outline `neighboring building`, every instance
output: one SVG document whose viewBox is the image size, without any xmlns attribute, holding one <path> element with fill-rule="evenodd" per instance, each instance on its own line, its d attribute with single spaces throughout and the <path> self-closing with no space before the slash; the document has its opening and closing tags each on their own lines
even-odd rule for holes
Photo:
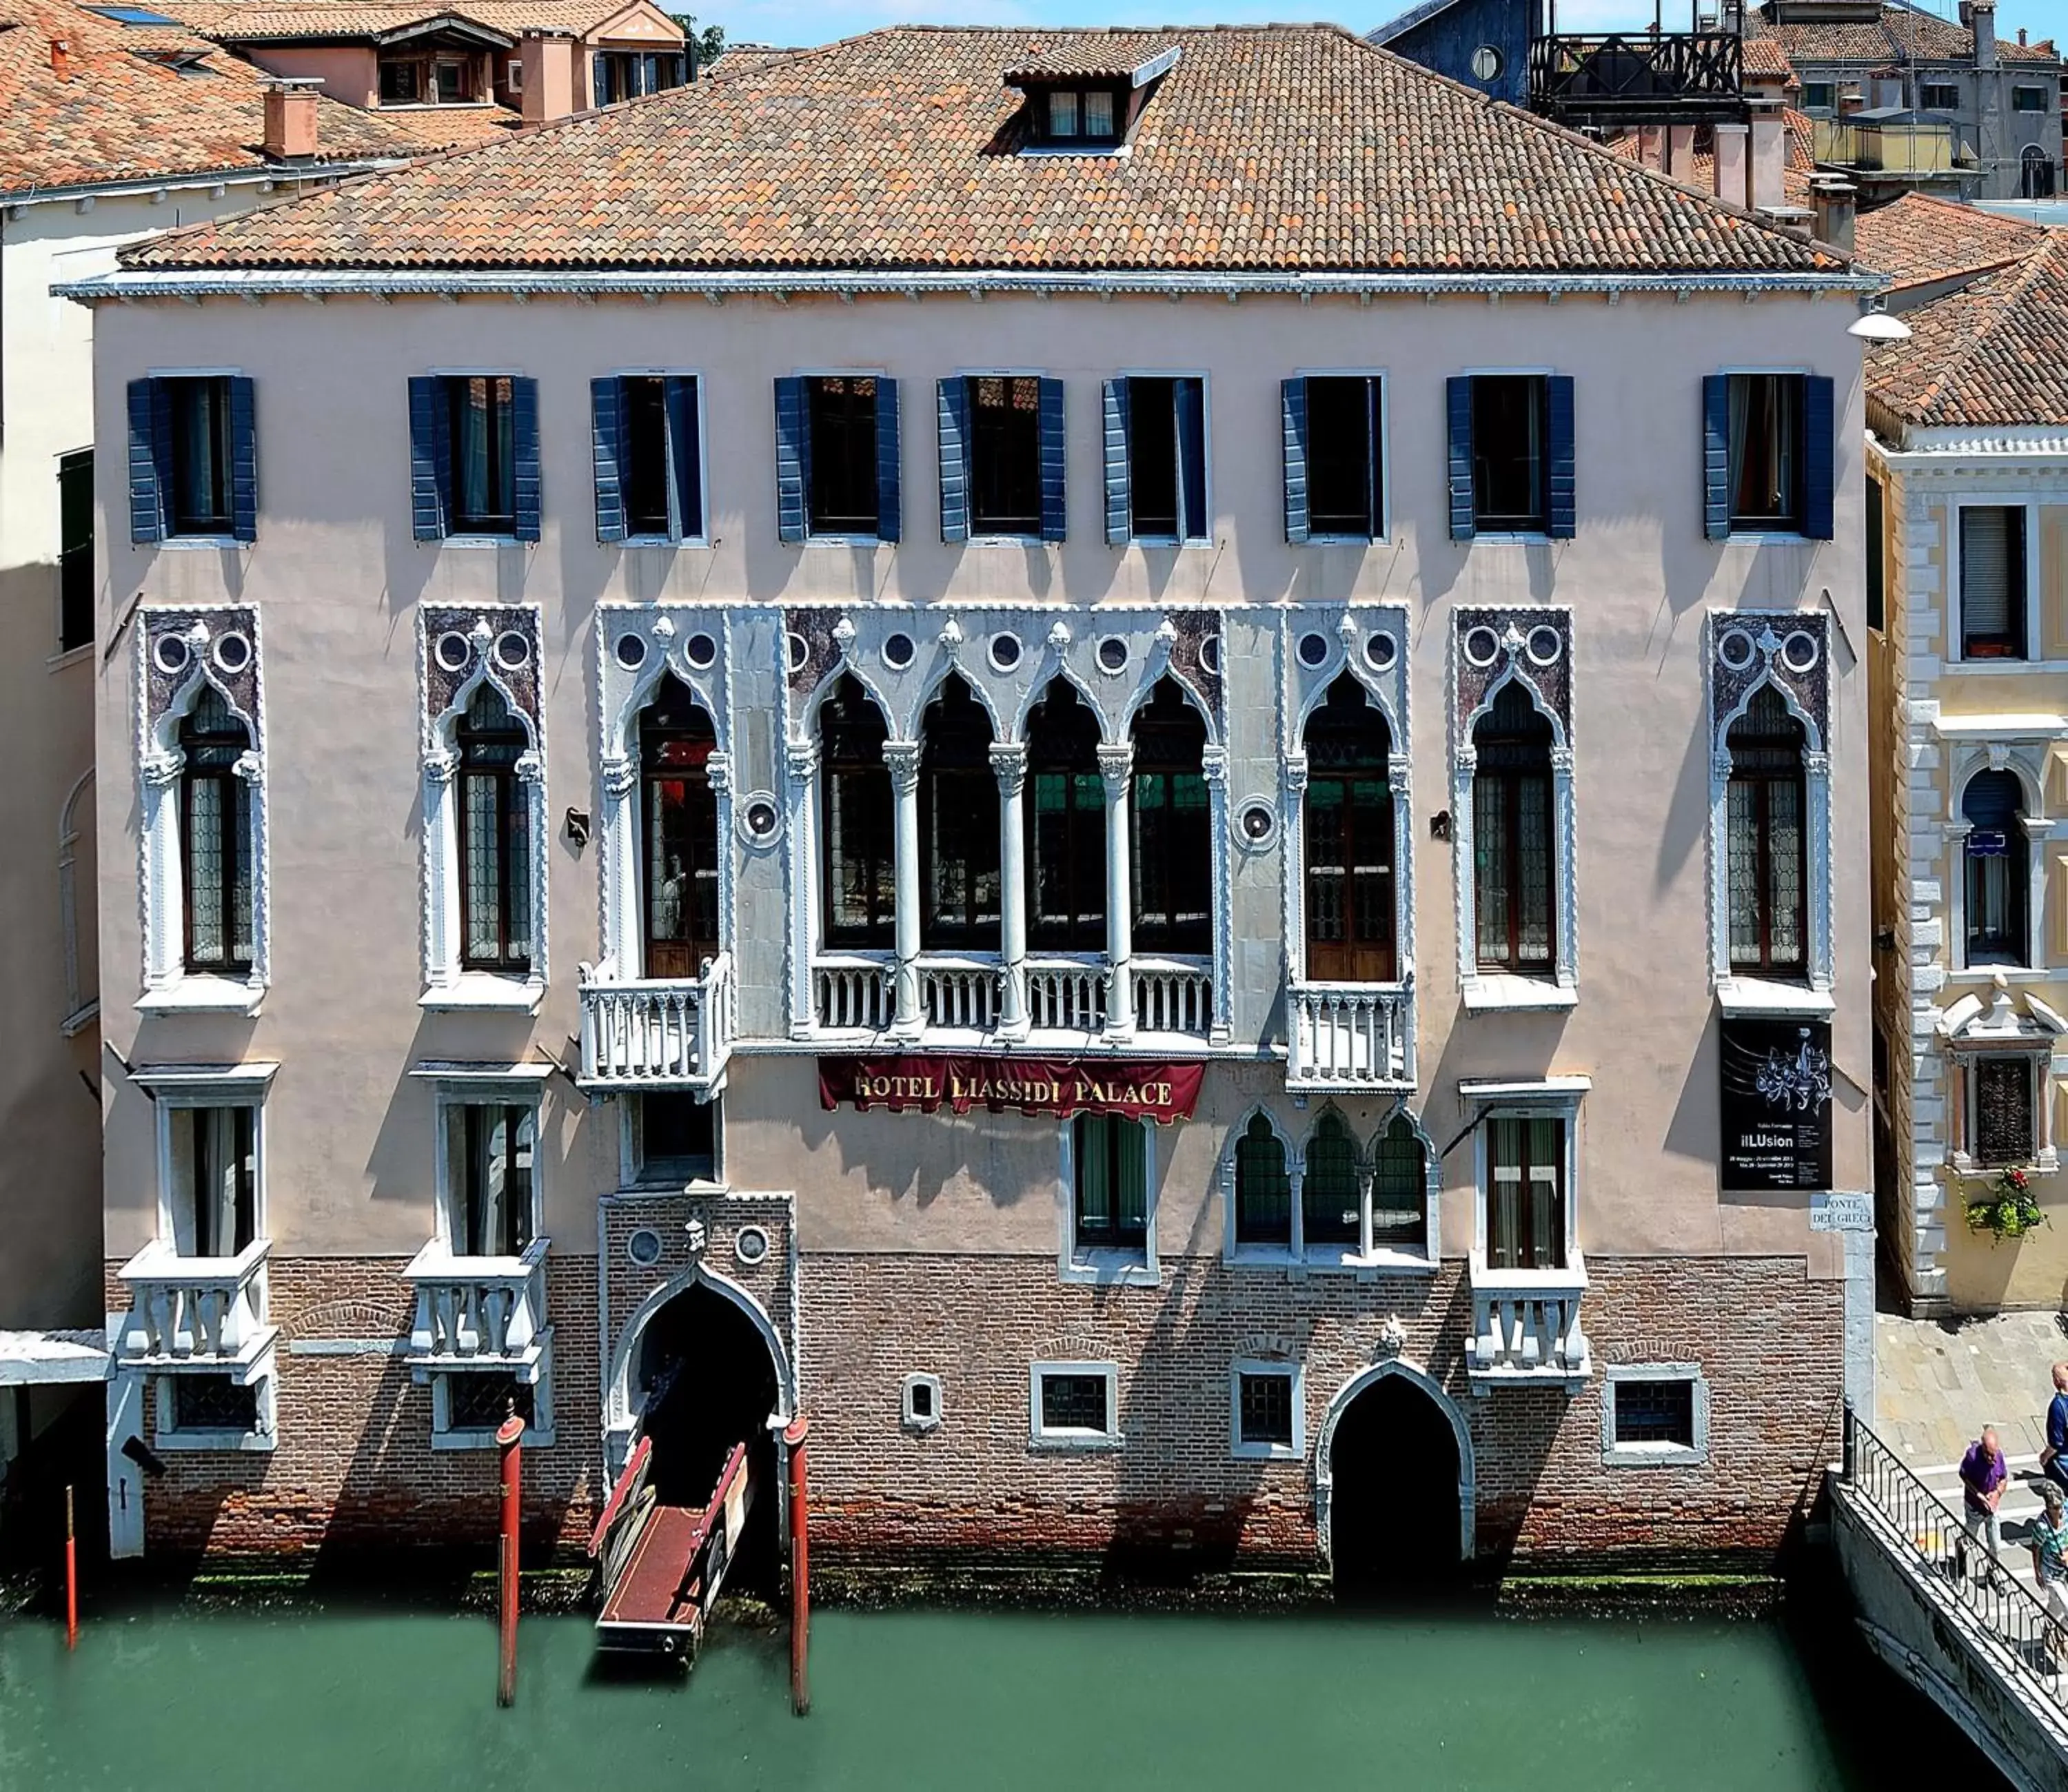
<svg viewBox="0 0 2068 1792">
<path fill-rule="evenodd" d="M 772 1467 L 784 1418 L 809 1414 L 816 1546 L 853 1559 L 1101 1558 L 1136 1550 L 1362 1571 L 1466 1557 L 1773 1556 L 1795 1528 L 1871 1360 L 1871 1240 L 1834 1228 L 1866 1197 L 1868 1071 L 1860 353 L 1848 327 L 1871 284 L 1840 258 L 1325 26 L 1191 31 L 886 30 L 146 247 L 72 295 L 97 303 L 100 425 L 250 395 L 226 449 L 258 469 L 254 538 L 193 551 L 154 453 L 103 473 L 97 614 L 142 601 L 99 668 L 112 1504 L 120 1553 L 485 1536 L 495 1519 L 494 1424 L 515 1401 L 534 1428 L 523 1485 L 541 1537 L 580 1538 L 637 1437 L 698 1498 L 735 1440 Z"/>
<path fill-rule="evenodd" d="M 2055 191 L 2062 163 L 2062 56 L 2052 41 L 1999 39 L 1994 0 L 1962 0 L 1957 25 L 1899 0 L 1770 0 L 1763 10 L 1765 29 L 1778 41 L 1801 85 L 1801 108 L 1819 122 L 1819 163 L 1849 165 L 1891 195 L 1903 185 L 1983 199 L 2047 197 Z"/>
<path fill-rule="evenodd" d="M 1870 667 L 1874 700 L 1876 1179 L 1883 1246 L 1910 1307 L 1922 1314 L 2058 1305 L 2068 1270 L 2068 1188 L 2058 1172 L 2058 1083 L 2068 1057 L 2068 860 L 2058 839 L 2068 770 L 2068 236 L 1964 212 L 1936 224 L 1942 257 L 1929 256 L 1935 221 L 1913 200 L 1911 217 L 1862 219 L 1861 257 L 1898 271 L 1907 289 L 1941 295 L 1903 312 L 1911 337 L 1876 350 L 1867 367 Z M 1970 1205 L 1998 1197 L 2005 1172 L 2024 1173 L 2049 1225 L 2016 1239 L 1970 1227 Z M 2025 231 L 2024 252 L 2005 261 L 2013 228 Z"/>
<path fill-rule="evenodd" d="M 168 0 L 169 11 L 275 75 L 321 80 L 328 95 L 356 107 L 418 117 L 458 140 L 490 140 L 519 121 L 539 122 L 683 85 L 695 74 L 682 25 L 649 0 L 466 0 L 463 6 L 399 0 L 339 4 L 336 0 Z"/>
<path fill-rule="evenodd" d="M 0 1057 L 0 1107 L 10 1141 L 0 1170 L 8 1243 L 0 1253 L 0 1485 L 20 1449 L 53 1417 L 62 1395 L 28 1392 L 31 1385 L 80 1372 L 73 1343 L 42 1333 L 100 1324 L 99 1086 L 93 708 L 95 667 L 92 355 L 91 315 L 50 295 L 52 283 L 107 271 L 120 247 L 174 226 L 234 213 L 360 169 L 394 165 L 413 147 L 405 132 L 306 92 L 285 93 L 216 47 L 163 20 L 124 23 L 127 10 L 35 0 L 0 21 L 0 741 L 8 762 L 0 825 L 14 847 L 0 861 L 0 1018 L 9 1044 Z"/>
</svg>

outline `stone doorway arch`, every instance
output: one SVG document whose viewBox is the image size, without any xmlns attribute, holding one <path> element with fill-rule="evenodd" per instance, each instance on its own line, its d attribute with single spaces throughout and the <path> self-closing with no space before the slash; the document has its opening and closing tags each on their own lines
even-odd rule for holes
<svg viewBox="0 0 2068 1792">
<path fill-rule="evenodd" d="M 1336 1528 L 1339 1520 L 1354 1517 L 1341 1511 L 1337 1481 L 1337 1446 L 1346 1420 L 1362 1399 L 1374 1392 L 1424 1402 L 1431 1409 L 1431 1423 L 1439 1418 L 1455 1451 L 1457 1563 L 1469 1566 L 1476 1548 L 1476 1469 L 1471 1432 L 1462 1409 L 1424 1367 L 1404 1359 L 1392 1359 L 1373 1364 L 1346 1382 L 1330 1401 L 1317 1437 L 1315 1460 L 1316 1518 L 1317 1538 L 1323 1558 L 1334 1569 L 1341 1562 Z"/>
</svg>

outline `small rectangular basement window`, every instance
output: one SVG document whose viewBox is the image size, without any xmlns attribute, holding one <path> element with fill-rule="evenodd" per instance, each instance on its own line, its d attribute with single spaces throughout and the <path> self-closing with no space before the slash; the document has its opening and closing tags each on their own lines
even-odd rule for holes
<svg viewBox="0 0 2068 1792">
<path fill-rule="evenodd" d="M 1231 1454 L 1240 1459 L 1296 1459 L 1304 1455 L 1305 1434 L 1302 1387 L 1298 1370 L 1290 1363 L 1268 1360 L 1238 1360 L 1231 1367 Z"/>
<path fill-rule="evenodd" d="M 1708 1453 L 1708 1387 L 1697 1365 L 1690 1364 L 1611 1365 L 1603 1392 L 1602 1461 L 1609 1465 L 1695 1465 L 1707 1462 Z"/>
<path fill-rule="evenodd" d="M 171 1429 L 181 1432 L 250 1432 L 256 1429 L 258 1420 L 257 1390 L 253 1386 L 239 1384 L 226 1375 L 181 1375 L 170 1377 Z"/>
<path fill-rule="evenodd" d="M 510 1374 L 482 1372 L 457 1375 L 450 1378 L 449 1411 L 452 1430 L 498 1430 L 512 1410 L 529 1425 L 534 1410 L 533 1390 Z"/>
<path fill-rule="evenodd" d="M 1030 1438 L 1034 1445 L 1055 1448 L 1115 1449 L 1121 1445 L 1117 1413 L 1117 1365 L 1112 1363 L 1065 1362 L 1032 1364 L 1030 1372 Z"/>
<path fill-rule="evenodd" d="M 1923 109 L 1937 111 L 1955 111 L 1959 109 L 1960 103 L 1960 89 L 1956 83 L 1926 81 L 1921 84 L 1919 104 Z"/>
<path fill-rule="evenodd" d="M 432 1449 L 435 1451 L 486 1449 L 496 1447 L 496 1433 L 513 1409 L 526 1426 L 522 1441 L 527 1446 L 548 1447 L 554 1442 L 551 1389 L 550 1351 L 539 1361 L 536 1381 L 527 1381 L 512 1371 L 494 1370 L 443 1371 L 429 1375 L 432 1399 Z"/>
</svg>

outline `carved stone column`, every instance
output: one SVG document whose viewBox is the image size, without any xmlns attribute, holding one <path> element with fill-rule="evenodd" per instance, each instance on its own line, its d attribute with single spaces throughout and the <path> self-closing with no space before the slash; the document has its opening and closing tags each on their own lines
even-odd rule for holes
<svg viewBox="0 0 2068 1792">
<path fill-rule="evenodd" d="M 1131 964 L 1130 795 L 1133 748 L 1131 743 L 1098 746 L 1097 758 L 1105 790 L 1106 831 L 1105 871 L 1107 953 L 1109 964 L 1106 1037 L 1117 1040 L 1132 1038 L 1135 1022 Z"/>
<path fill-rule="evenodd" d="M 792 1038 L 808 1038 L 815 1030 L 811 952 L 818 905 L 815 835 L 812 819 L 819 757 L 816 741 L 808 738 L 786 742 L 784 751 L 790 874 L 789 981 L 790 1030 Z"/>
<path fill-rule="evenodd" d="M 999 789 L 1001 960 L 1003 966 L 999 1034 L 1006 1039 L 1024 1039 L 1031 1027 L 1027 1008 L 1024 794 L 1028 752 L 1024 742 L 994 742 L 989 749 L 990 762 Z"/>
<path fill-rule="evenodd" d="M 921 1006 L 918 961 L 920 950 L 920 892 L 918 794 L 922 746 L 918 742 L 885 741 L 881 752 L 890 774 L 894 798 L 894 869 L 897 965 L 895 977 L 894 1030 L 901 1038 L 915 1038 L 923 1029 L 925 1018 Z"/>
</svg>

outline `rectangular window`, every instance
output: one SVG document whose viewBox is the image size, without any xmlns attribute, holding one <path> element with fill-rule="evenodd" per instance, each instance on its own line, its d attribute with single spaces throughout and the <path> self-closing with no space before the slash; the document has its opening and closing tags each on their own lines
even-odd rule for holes
<svg viewBox="0 0 2068 1792">
<path fill-rule="evenodd" d="M 2023 1166 L 2032 1164 L 2038 1154 L 2034 1087 L 2036 1059 L 2021 1054 L 1996 1054 L 1975 1057 L 1972 1065 L 1974 1163 L 1981 1167 Z"/>
<path fill-rule="evenodd" d="M 636 1104 L 633 1112 L 635 1172 L 638 1182 L 680 1187 L 693 1180 L 713 1180 L 717 1169 L 718 1108 L 715 1102 L 701 1101 L 686 1091 L 650 1091 L 629 1098 Z"/>
<path fill-rule="evenodd" d="M 1834 83 L 1828 81 L 1810 81 L 1804 83 L 1802 105 L 1805 111 L 1811 113 L 1830 112 L 1834 105 Z"/>
<path fill-rule="evenodd" d="M 1382 380 L 1377 376 L 1309 377 L 1305 382 L 1308 438 L 1305 448 L 1309 535 L 1375 539 L 1383 532 Z"/>
<path fill-rule="evenodd" d="M 1708 1460 L 1709 1387 L 1696 1364 L 1613 1365 L 1608 1371 L 1601 1424 L 1602 1457 L 1606 1465 L 1639 1467 L 1696 1466 Z"/>
<path fill-rule="evenodd" d="M 468 101 L 473 97 L 472 70 L 469 61 L 454 58 L 439 58 L 435 63 L 436 97 L 439 104 L 458 104 Z"/>
<path fill-rule="evenodd" d="M 379 64 L 378 83 L 379 103 L 383 106 L 414 104 L 422 102 L 421 63 L 417 59 L 383 59 Z"/>
<path fill-rule="evenodd" d="M 980 535 L 1039 536 L 1042 530 L 1041 440 L 1039 378 L 1032 376 L 983 376 L 966 380 L 969 423 L 969 497 L 971 532 Z"/>
<path fill-rule="evenodd" d="M 1759 532 L 1799 532 L 1804 526 L 1805 481 L 1804 381 L 1801 376 L 1782 374 L 1734 374 L 1728 376 L 1729 527 L 1733 530 Z"/>
<path fill-rule="evenodd" d="M 232 498 L 230 387 L 229 378 L 210 376 L 169 380 L 172 407 L 169 532 L 177 536 L 230 534 L 235 526 Z"/>
<path fill-rule="evenodd" d="M 1170 541 L 1203 540 L 1207 537 L 1203 381 L 1196 376 L 1130 378 L 1127 381 L 1129 421 L 1126 457 L 1131 534 L 1137 538 Z"/>
<path fill-rule="evenodd" d="M 1958 84 L 1952 82 L 1936 82 L 1927 80 L 1921 83 L 1919 104 L 1923 109 L 1934 111 L 1957 111 L 1961 104 Z"/>
<path fill-rule="evenodd" d="M 511 1373 L 482 1371 L 446 1375 L 448 1431 L 495 1431 L 513 1412 L 529 1426 L 534 1422 L 534 1389 Z"/>
<path fill-rule="evenodd" d="M 469 1103 L 451 1104 L 446 1108 L 450 1248 L 455 1256 L 510 1258 L 521 1254 L 534 1237 L 535 1109 L 525 1104 Z"/>
<path fill-rule="evenodd" d="M 59 647 L 60 652 L 90 643 L 93 636 L 93 599 L 95 520 L 93 488 L 93 451 L 89 449 L 61 455 L 59 464 L 60 536 Z"/>
<path fill-rule="evenodd" d="M 1117 1426 L 1117 1366 L 1109 1362 L 1036 1363 L 1030 1367 L 1030 1437 L 1033 1444 L 1113 1449 L 1121 1443 Z"/>
<path fill-rule="evenodd" d="M 181 1374 L 163 1378 L 159 1385 L 169 1388 L 170 1422 L 163 1428 L 176 1432 L 211 1432 L 248 1433 L 257 1431 L 258 1422 L 258 1391 L 254 1385 L 240 1385 L 228 1374 Z"/>
<path fill-rule="evenodd" d="M 452 498 L 452 529 L 461 534 L 512 534 L 516 523 L 515 414 L 512 380 L 507 376 L 461 376 L 444 380 L 450 454 L 449 490 Z"/>
<path fill-rule="evenodd" d="M 2037 113 L 2046 110 L 2046 90 L 2037 86 L 2020 85 L 2013 87 L 2013 109 L 2019 112 Z"/>
<path fill-rule="evenodd" d="M 175 1248 L 182 1257 L 234 1258 L 258 1237 L 256 1145 L 257 1110 L 248 1104 L 173 1107 L 169 1115 L 173 1176 L 172 1221 Z"/>
<path fill-rule="evenodd" d="M 1238 1445 L 1289 1447 L 1293 1441 L 1293 1377 L 1288 1372 L 1242 1372 L 1238 1375 Z"/>
<path fill-rule="evenodd" d="M 617 530 L 599 526 L 600 538 L 644 538 L 674 541 L 698 538 L 704 534 L 698 425 L 698 384 L 693 376 L 627 376 L 612 381 L 599 381 L 597 428 L 600 437 L 613 429 L 605 408 L 606 396 L 615 398 L 614 435 L 598 447 L 617 478 L 614 494 L 599 485 L 600 524 L 613 495 L 621 509 Z"/>
<path fill-rule="evenodd" d="M 1147 1155 L 1145 1124 L 1114 1115 L 1085 1114 L 1073 1119 L 1074 1238 L 1079 1249 L 1145 1250 L 1147 1224 Z"/>
<path fill-rule="evenodd" d="M 877 457 L 877 380 L 871 376 L 819 376 L 806 380 L 809 451 L 809 530 L 817 534 L 875 535 L 879 524 Z"/>
<path fill-rule="evenodd" d="M 1883 488 L 1880 482 L 1871 477 L 1866 481 L 1866 619 L 1870 630 L 1883 631 L 1886 627 L 1886 588 L 1887 548 L 1885 533 Z"/>
<path fill-rule="evenodd" d="M 1121 123 L 1127 114 L 1114 89 L 1101 87 L 1085 88 L 1051 88 L 1036 98 L 1030 113 L 1038 136 L 1051 144 L 1089 148 L 1109 147 L 1118 142 Z"/>
<path fill-rule="evenodd" d="M 1488 1120 L 1487 1156 L 1490 1185 L 1486 1193 L 1487 1264 L 1493 1270 L 1557 1269 L 1565 1267 L 1565 1122 L 1556 1117 L 1501 1116 Z"/>
<path fill-rule="evenodd" d="M 2028 652 L 2025 630 L 2026 579 L 2024 509 L 2016 506 L 1963 506 L 1960 510 L 1960 575 L 1962 657 L 1972 660 L 2023 659 Z"/>
<path fill-rule="evenodd" d="M 1548 378 L 1541 375 L 1474 376 L 1472 381 L 1472 423 L 1473 517 L 1476 530 L 1494 533 L 1544 533 L 1549 526 L 1550 501 Z"/>
</svg>

